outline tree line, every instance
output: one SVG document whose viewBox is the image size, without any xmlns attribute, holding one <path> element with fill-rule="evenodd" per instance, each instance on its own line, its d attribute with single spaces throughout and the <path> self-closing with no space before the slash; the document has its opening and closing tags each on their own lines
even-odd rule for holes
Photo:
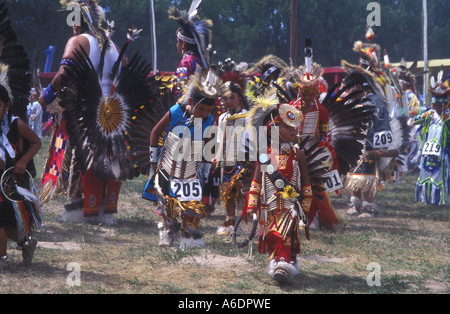
<svg viewBox="0 0 450 314">
<path fill-rule="evenodd" d="M 229 58 L 239 62 L 253 63 L 268 54 L 274 54 L 289 62 L 290 48 L 290 27 L 291 9 L 289 0 L 203 0 L 199 14 L 201 18 L 210 18 L 213 22 L 213 50 L 217 53 L 212 57 L 215 62 Z M 342 59 L 356 64 L 357 55 L 352 51 L 353 43 L 358 40 L 365 41 L 366 21 L 368 15 L 367 6 L 370 0 L 349 0 L 343 1 L 321 0 L 297 0 L 297 11 L 298 63 L 302 64 L 304 39 L 308 35 L 313 41 L 315 61 L 325 67 L 332 66 L 339 66 Z M 62 11 L 59 0 L 6 0 L 11 18 L 19 40 L 24 46 L 30 57 L 35 50 L 38 54 L 41 71 L 44 67 L 46 58 L 45 50 L 50 46 L 56 47 L 51 71 L 56 71 L 66 43 L 73 32 L 66 22 L 69 11 Z M 375 35 L 373 41 L 388 50 L 391 62 L 399 62 L 402 57 L 409 61 L 423 60 L 422 19 L 422 0 L 377 0 L 381 8 L 381 26 L 374 27 Z M 150 0 L 100 0 L 99 3 L 104 7 L 108 20 L 114 20 L 117 29 L 113 39 L 120 47 L 126 42 L 126 30 L 133 26 L 144 29 L 143 36 L 132 44 L 127 54 L 129 56 L 139 51 L 150 63 L 153 59 L 152 29 L 150 5 Z M 177 23 L 169 19 L 167 12 L 170 6 L 174 5 L 181 9 L 188 10 L 192 0 L 154 0 L 157 44 L 157 66 L 160 71 L 174 71 L 180 59 L 175 48 Z M 450 43 L 447 32 L 450 28 L 450 0 L 428 0 L 428 43 L 430 59 L 450 58 Z"/>
</svg>

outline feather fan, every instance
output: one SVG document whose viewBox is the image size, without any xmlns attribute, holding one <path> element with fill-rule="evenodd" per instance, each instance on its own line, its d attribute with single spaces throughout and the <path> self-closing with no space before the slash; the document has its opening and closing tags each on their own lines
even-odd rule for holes
<svg viewBox="0 0 450 314">
<path fill-rule="evenodd" d="M 70 142 L 75 149 L 76 156 L 84 173 L 92 167 L 96 176 L 103 178 L 112 178 L 119 181 L 135 178 L 139 173 L 130 159 L 128 153 L 130 141 L 134 140 L 129 136 L 133 131 L 133 118 L 141 108 L 150 108 L 153 104 L 148 101 L 160 96 L 160 92 L 149 77 L 150 67 L 137 53 L 129 62 L 114 83 L 115 87 L 114 93 L 109 96 L 103 96 L 98 77 L 93 65 L 85 50 L 81 47 L 76 51 L 73 64 L 70 64 L 70 69 L 63 77 L 64 90 L 61 94 L 61 106 L 65 108 L 64 115 Z M 149 134 L 152 129 L 148 129 Z"/>
</svg>

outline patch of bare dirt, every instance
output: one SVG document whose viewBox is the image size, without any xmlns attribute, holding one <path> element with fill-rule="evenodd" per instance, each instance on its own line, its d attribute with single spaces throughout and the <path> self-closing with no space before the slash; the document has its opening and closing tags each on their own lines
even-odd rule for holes
<svg viewBox="0 0 450 314">
<path fill-rule="evenodd" d="M 445 283 L 432 280 L 428 280 L 425 286 L 425 287 L 434 293 L 448 293 L 450 290 L 450 289 L 449 285 Z"/>
<path fill-rule="evenodd" d="M 221 269 L 227 269 L 238 270 L 240 269 L 248 271 L 248 264 L 246 260 L 242 257 L 234 257 L 226 256 L 215 254 L 206 254 L 208 255 L 194 256 L 182 259 L 182 264 L 193 264 L 201 266 L 206 266 Z"/>
<path fill-rule="evenodd" d="M 61 250 L 72 251 L 78 251 L 82 250 L 82 246 L 80 243 L 70 242 L 44 242 L 40 241 L 39 243 L 38 241 L 38 247 L 42 248 L 51 249 Z"/>
<path fill-rule="evenodd" d="M 300 260 L 317 263 L 343 263 L 347 261 L 347 259 L 345 258 L 330 257 L 322 256 L 300 256 Z"/>
</svg>

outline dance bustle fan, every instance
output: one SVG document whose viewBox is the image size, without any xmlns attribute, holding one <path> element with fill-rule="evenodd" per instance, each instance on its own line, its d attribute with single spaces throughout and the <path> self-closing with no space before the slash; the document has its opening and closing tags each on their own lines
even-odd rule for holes
<svg viewBox="0 0 450 314">
<path fill-rule="evenodd" d="M 111 178 L 118 181 L 130 180 L 141 174 L 129 157 L 129 151 L 131 143 L 134 139 L 129 135 L 135 133 L 134 126 L 137 112 L 145 109 L 156 114 L 153 118 L 163 118 L 155 113 L 160 112 L 159 108 L 151 109 L 157 103 L 150 100 L 160 97 L 159 82 L 153 78 L 149 77 L 150 68 L 137 53 L 122 71 L 114 83 L 115 88 L 110 96 L 103 96 L 98 76 L 85 50 L 81 47 L 76 51 L 74 60 L 70 65 L 70 69 L 63 78 L 65 88 L 61 94 L 61 106 L 65 108 L 64 115 L 70 142 L 75 150 L 76 157 L 80 164 L 82 171 L 85 172 L 92 168 L 96 176 L 104 179 Z M 151 121 L 146 127 L 149 135 L 156 121 Z"/>
</svg>

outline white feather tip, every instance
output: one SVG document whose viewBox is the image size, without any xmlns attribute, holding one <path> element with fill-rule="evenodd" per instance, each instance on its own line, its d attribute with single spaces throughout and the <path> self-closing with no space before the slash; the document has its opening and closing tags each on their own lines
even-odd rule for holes
<svg viewBox="0 0 450 314">
<path fill-rule="evenodd" d="M 190 8 L 188 12 L 188 15 L 190 20 L 197 15 L 198 11 L 198 8 L 202 1 L 203 0 L 193 0 L 193 2 L 191 4 Z"/>
<path fill-rule="evenodd" d="M 135 28 L 131 29 L 129 29 L 127 33 L 127 37 L 130 41 L 134 41 L 138 38 L 139 38 L 143 30 L 143 29 L 138 30 Z"/>
</svg>

